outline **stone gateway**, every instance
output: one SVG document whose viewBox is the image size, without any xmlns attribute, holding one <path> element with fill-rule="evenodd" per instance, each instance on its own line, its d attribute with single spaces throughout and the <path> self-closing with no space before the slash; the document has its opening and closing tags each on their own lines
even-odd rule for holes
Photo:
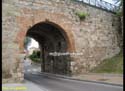
<svg viewBox="0 0 125 91">
<path fill-rule="evenodd" d="M 40 46 L 43 60 L 41 63 L 41 71 L 51 73 L 71 76 L 87 72 L 98 65 L 103 59 L 111 57 L 120 52 L 120 39 L 121 41 L 119 30 L 121 29 L 120 24 L 120 19 L 114 13 L 100 9 L 95 7 L 70 0 L 13 0 L 3 0 L 2 3 L 3 7 L 2 14 L 2 76 L 3 82 L 22 82 L 24 78 L 23 64 L 24 52 L 23 54 L 24 48 L 24 38 L 27 36 L 31 37 L 38 41 Z M 51 52 L 67 53 L 65 52 L 74 53 L 82 53 L 82 55 L 73 55 L 53 56 L 48 54 Z M 84 20 L 81 20 L 76 12 L 84 12 L 86 15 Z"/>
</svg>

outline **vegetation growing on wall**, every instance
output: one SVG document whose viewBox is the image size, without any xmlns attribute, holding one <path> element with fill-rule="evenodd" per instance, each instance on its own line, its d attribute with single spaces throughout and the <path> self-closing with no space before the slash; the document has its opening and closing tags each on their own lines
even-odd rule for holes
<svg viewBox="0 0 125 91">
<path fill-rule="evenodd" d="M 79 18 L 81 20 L 85 20 L 86 16 L 88 16 L 88 14 L 83 12 L 76 12 L 76 14 Z"/>
<path fill-rule="evenodd" d="M 116 15 L 121 16 L 123 16 L 123 0 L 113 0 L 117 3 L 115 4 L 118 4 L 119 9 L 116 11 Z"/>
<path fill-rule="evenodd" d="M 120 52 L 120 53 L 115 56 L 114 57 L 103 60 L 98 66 L 91 70 L 91 72 L 98 73 L 118 73 L 123 74 L 123 51 Z"/>
</svg>

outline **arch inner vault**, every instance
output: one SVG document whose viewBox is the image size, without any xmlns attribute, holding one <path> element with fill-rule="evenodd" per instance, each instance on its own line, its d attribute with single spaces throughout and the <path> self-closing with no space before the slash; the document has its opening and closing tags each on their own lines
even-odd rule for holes
<svg viewBox="0 0 125 91">
<path fill-rule="evenodd" d="M 54 55 L 55 51 L 57 53 L 64 53 L 68 52 L 69 43 L 68 42 L 68 38 L 66 34 L 62 28 L 57 25 L 53 23 L 45 22 L 40 23 L 36 24 L 33 26 L 27 31 L 26 36 L 32 37 L 33 38 L 37 41 L 38 41 L 40 47 L 41 53 L 41 71 L 43 72 L 47 72 L 57 74 L 62 74 L 69 75 L 70 73 L 70 63 L 71 59 L 69 55 Z"/>
</svg>

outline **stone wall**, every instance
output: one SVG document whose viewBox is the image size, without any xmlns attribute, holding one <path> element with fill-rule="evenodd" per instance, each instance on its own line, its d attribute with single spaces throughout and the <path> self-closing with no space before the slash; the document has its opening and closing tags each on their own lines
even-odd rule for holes
<svg viewBox="0 0 125 91">
<path fill-rule="evenodd" d="M 31 0 L 3 0 L 2 5 L 3 3 L 2 20 L 2 30 L 3 28 L 2 37 L 2 63 L 3 83 L 5 78 L 6 78 L 5 82 L 19 82 L 23 80 L 23 68 L 22 64 L 23 58 L 23 54 L 21 54 L 21 50 L 23 49 L 23 40 L 27 31 L 29 27 L 40 22 L 42 22 L 46 20 L 46 19 L 57 24 L 64 29 L 67 34 L 69 38 L 70 44 L 70 48 L 69 46 L 70 51 L 81 52 L 84 54 L 81 56 L 75 56 L 71 57 L 75 60 L 72 60 L 71 64 L 71 68 L 72 72 L 73 75 L 82 73 L 87 72 L 91 69 L 99 64 L 103 59 L 114 56 L 115 54 L 119 53 L 120 49 L 119 45 L 120 43 L 120 33 L 119 35 L 120 23 L 119 18 L 114 14 L 110 12 L 104 11 L 100 9 L 76 2 L 75 2 L 68 0 L 34 0 L 32 3 Z M 77 11 L 83 12 L 88 14 L 85 19 L 84 22 L 83 20 L 82 22 L 76 14 Z M 3 76 L 6 72 L 8 75 L 8 77 Z"/>
</svg>

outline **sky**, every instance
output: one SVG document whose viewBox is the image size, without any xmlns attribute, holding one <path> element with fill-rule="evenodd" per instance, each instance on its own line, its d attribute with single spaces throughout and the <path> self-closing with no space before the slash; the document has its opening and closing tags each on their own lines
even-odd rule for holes
<svg viewBox="0 0 125 91">
<path fill-rule="evenodd" d="M 39 46 L 38 42 L 33 39 L 31 40 L 31 44 L 28 48 L 28 49 L 32 47 L 34 47 L 38 48 Z M 114 4 L 114 0 L 102 0 L 113 4 Z"/>
<path fill-rule="evenodd" d="M 31 39 L 31 43 L 28 47 L 28 50 L 33 47 L 39 48 L 39 45 L 37 41 L 32 38 Z"/>
<path fill-rule="evenodd" d="M 102 0 L 113 4 L 114 4 L 114 0 Z"/>
</svg>

